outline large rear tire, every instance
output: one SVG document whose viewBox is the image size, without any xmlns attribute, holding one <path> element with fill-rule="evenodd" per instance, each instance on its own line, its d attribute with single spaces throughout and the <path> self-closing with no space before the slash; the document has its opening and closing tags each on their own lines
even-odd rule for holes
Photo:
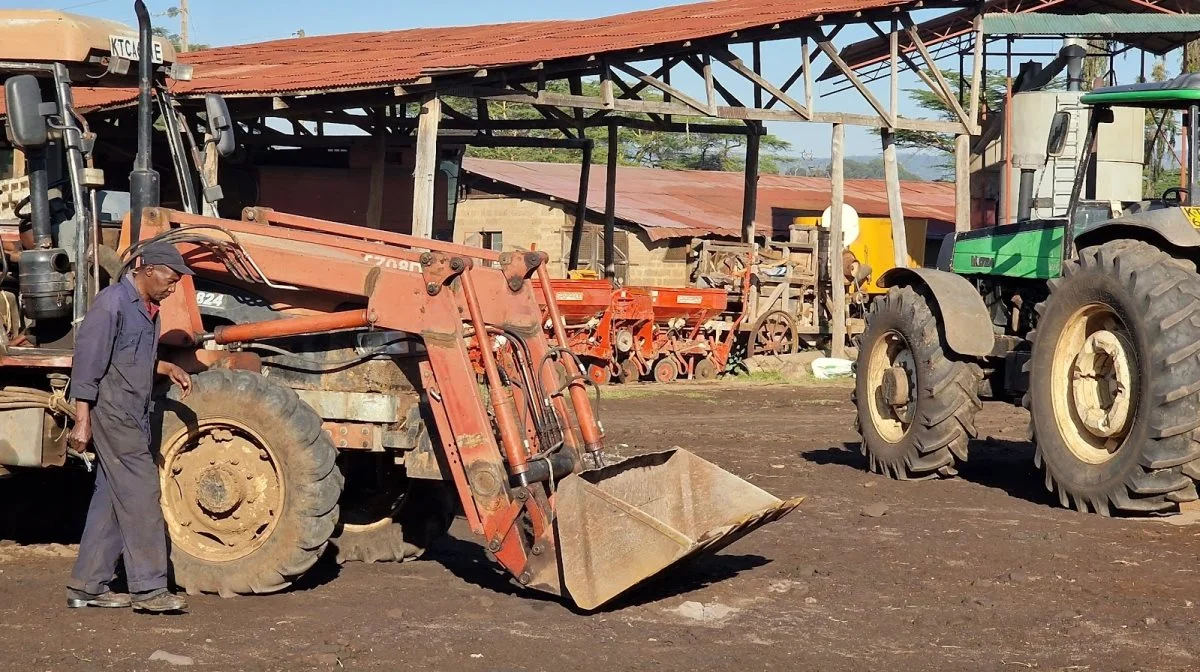
<svg viewBox="0 0 1200 672">
<path fill-rule="evenodd" d="M 1050 281 L 1050 297 L 1037 307 L 1039 317 L 1029 364 L 1030 385 L 1026 400 L 1036 445 L 1035 462 L 1044 471 L 1047 490 L 1057 493 L 1061 504 L 1085 512 L 1170 512 L 1180 503 L 1197 499 L 1195 484 L 1185 473 L 1200 455 L 1197 429 L 1200 425 L 1200 276 L 1157 248 L 1139 241 L 1121 240 L 1082 250 L 1075 261 L 1065 265 L 1063 277 Z"/>
<path fill-rule="evenodd" d="M 971 362 L 958 360 L 943 347 L 930 299 L 909 287 L 896 287 L 873 303 L 859 352 L 854 399 L 858 411 L 856 421 L 862 439 L 861 448 L 872 471 L 903 480 L 956 476 L 956 462 L 967 460 L 969 440 L 976 435 L 974 419 L 979 407 L 978 388 L 981 378 L 980 368 Z"/>
<path fill-rule="evenodd" d="M 321 418 L 292 391 L 255 373 L 235 370 L 213 370 L 194 376 L 191 395 L 181 401 L 176 387 L 162 406 L 160 476 L 163 510 L 172 543 L 171 560 L 175 582 L 190 594 L 215 593 L 226 595 L 275 592 L 288 586 L 309 569 L 322 554 L 337 522 L 343 478 L 335 464 L 336 450 L 321 428 Z"/>
</svg>

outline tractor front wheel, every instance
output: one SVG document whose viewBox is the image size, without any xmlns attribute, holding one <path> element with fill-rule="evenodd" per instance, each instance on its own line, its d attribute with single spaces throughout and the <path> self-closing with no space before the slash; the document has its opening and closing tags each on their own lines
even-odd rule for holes
<svg viewBox="0 0 1200 672">
<path fill-rule="evenodd" d="M 1120 240 L 1082 250 L 1075 261 L 1064 266 L 1063 276 L 1050 282 L 1050 297 L 1036 308 L 1039 315 L 1029 367 L 1030 385 L 1027 400 L 1036 447 L 1035 462 L 1045 473 L 1046 489 L 1057 493 L 1061 504 L 1085 512 L 1162 512 L 1176 509 L 1178 503 L 1198 499 L 1195 484 L 1187 474 L 1200 454 L 1196 433 L 1200 409 L 1200 276 L 1160 250 L 1142 241 Z"/>
<path fill-rule="evenodd" d="M 337 550 L 336 562 L 400 562 L 420 558 L 431 544 L 448 532 L 458 506 L 457 494 L 450 483 L 409 478 L 391 453 L 357 453 L 349 451 L 339 456 L 339 463 L 348 483 L 340 504 L 341 518 L 332 543 Z M 430 451 L 432 439 L 420 411 L 420 405 L 414 405 L 409 412 L 405 426 L 414 449 Z"/>
<path fill-rule="evenodd" d="M 969 439 L 975 435 L 974 418 L 981 405 L 977 395 L 981 372 L 973 363 L 957 360 L 943 347 L 931 301 L 911 287 L 897 287 L 873 304 L 860 347 L 854 399 L 857 409 L 857 423 L 862 439 L 861 450 L 868 459 L 870 470 L 902 480 L 956 475 L 955 460 L 966 461 Z"/>
<path fill-rule="evenodd" d="M 253 372 L 215 369 L 192 377 L 192 394 L 181 400 L 175 387 L 162 405 L 160 468 L 161 501 L 172 545 L 171 560 L 175 583 L 189 593 L 247 594 L 275 592 L 288 586 L 318 561 L 333 531 L 339 515 L 337 504 L 344 481 L 335 464 L 336 450 L 321 428 L 321 418 L 292 391 Z"/>
</svg>

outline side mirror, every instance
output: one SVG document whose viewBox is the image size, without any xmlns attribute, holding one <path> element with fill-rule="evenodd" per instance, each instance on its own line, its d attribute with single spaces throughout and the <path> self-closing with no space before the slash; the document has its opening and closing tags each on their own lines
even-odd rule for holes
<svg viewBox="0 0 1200 672">
<path fill-rule="evenodd" d="M 1056 112 L 1051 121 L 1046 150 L 1047 157 L 1058 157 L 1063 152 L 1070 128 L 1071 120 L 1071 113 L 1065 110 Z"/>
<path fill-rule="evenodd" d="M 5 81 L 5 99 L 8 121 L 8 133 L 13 144 L 21 150 L 36 150 L 45 147 L 48 142 L 48 133 L 40 86 L 35 76 L 26 74 L 13 77 Z"/>
<path fill-rule="evenodd" d="M 236 145 L 232 120 L 226 101 L 222 96 L 215 94 L 206 94 L 205 99 L 205 106 L 209 133 L 212 138 L 218 153 L 223 157 L 228 157 L 235 151 Z"/>
</svg>

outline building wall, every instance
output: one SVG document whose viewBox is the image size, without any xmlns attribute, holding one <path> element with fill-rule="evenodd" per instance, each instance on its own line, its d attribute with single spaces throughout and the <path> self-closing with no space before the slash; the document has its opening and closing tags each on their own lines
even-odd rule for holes
<svg viewBox="0 0 1200 672">
<path fill-rule="evenodd" d="M 562 232 L 570 223 L 565 211 L 558 207 L 521 199 L 501 197 L 477 197 L 462 201 L 457 206 L 454 230 L 454 243 L 482 246 L 484 232 L 499 232 L 503 234 L 503 250 L 529 249 L 536 244 L 536 249 L 549 253 L 549 272 L 554 277 L 565 277 L 565 266 L 561 240 Z"/>
<path fill-rule="evenodd" d="M 532 244 L 550 255 L 550 272 L 553 277 L 565 277 L 573 215 L 560 205 L 516 198 L 479 195 L 460 202 L 457 207 L 453 241 L 463 244 L 482 246 L 485 232 L 500 232 L 503 236 L 502 250 L 529 249 Z M 688 285 L 687 256 L 690 240 L 680 239 L 651 242 L 643 231 L 636 229 L 627 232 L 629 261 L 626 284 L 682 287 Z"/>
</svg>

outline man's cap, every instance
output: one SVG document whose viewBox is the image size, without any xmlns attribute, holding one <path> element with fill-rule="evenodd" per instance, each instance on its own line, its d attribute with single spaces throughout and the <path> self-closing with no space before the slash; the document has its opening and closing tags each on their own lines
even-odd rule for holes
<svg viewBox="0 0 1200 672">
<path fill-rule="evenodd" d="M 187 276 L 194 275 L 193 271 L 187 266 L 181 255 L 173 245 L 163 242 L 156 242 L 148 245 L 141 251 L 140 256 L 143 265 L 155 265 L 168 267 L 176 272 L 181 276 Z"/>
</svg>

